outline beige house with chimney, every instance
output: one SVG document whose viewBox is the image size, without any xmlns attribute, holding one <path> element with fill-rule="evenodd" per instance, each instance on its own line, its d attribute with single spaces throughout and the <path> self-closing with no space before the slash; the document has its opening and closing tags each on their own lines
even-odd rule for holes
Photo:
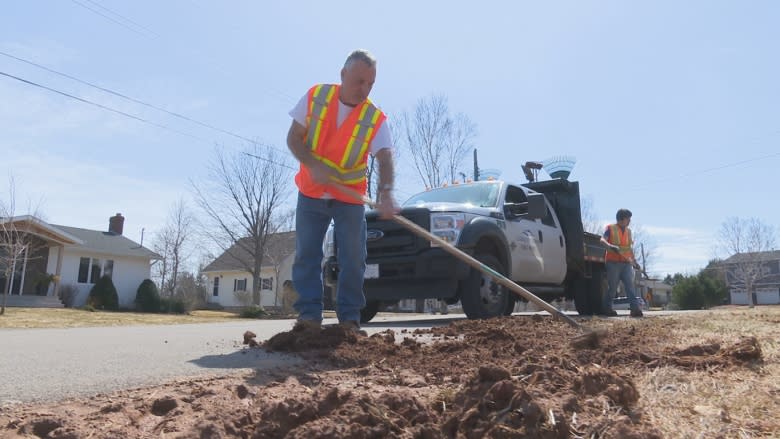
<svg viewBox="0 0 780 439">
<path fill-rule="evenodd" d="M 161 258 L 156 253 L 123 236 L 124 217 L 118 213 L 109 219 L 109 226 L 106 231 L 93 230 L 47 223 L 33 216 L 23 216 L 0 219 L 0 227 L 23 236 L 27 244 L 20 255 L 13 263 L 8 278 L 0 273 L 0 287 L 9 289 L 8 306 L 62 306 L 60 295 L 63 286 L 68 285 L 75 294 L 70 299 L 72 306 L 77 307 L 85 305 L 91 288 L 102 275 L 109 275 L 117 289 L 120 307 L 133 308 L 137 289 L 144 279 L 150 278 L 152 262 Z"/>
<path fill-rule="evenodd" d="M 248 269 L 254 262 L 253 257 L 244 249 L 250 242 L 234 244 L 217 258 L 203 269 L 203 274 L 207 276 L 209 288 L 208 302 L 221 305 L 228 308 L 247 306 L 247 296 L 251 296 L 253 284 L 253 278 Z M 266 243 L 260 277 L 260 305 L 267 308 L 284 308 L 290 298 L 285 296 L 285 292 L 289 296 L 292 285 L 292 267 L 295 255 L 295 231 L 270 234 Z M 241 241 L 248 241 L 248 237 Z"/>
</svg>

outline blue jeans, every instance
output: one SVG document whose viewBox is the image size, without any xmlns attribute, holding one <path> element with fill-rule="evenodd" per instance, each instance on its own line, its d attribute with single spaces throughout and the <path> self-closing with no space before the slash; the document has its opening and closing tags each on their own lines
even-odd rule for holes
<svg viewBox="0 0 780 439">
<path fill-rule="evenodd" d="M 293 306 L 299 314 L 299 319 L 321 321 L 323 308 L 323 281 L 322 276 L 323 238 L 332 219 L 334 223 L 335 241 L 339 271 L 336 306 L 337 316 L 340 322 L 349 321 L 360 322 L 360 311 L 365 305 L 365 298 L 363 288 L 366 254 L 366 231 L 365 210 L 363 205 L 345 203 L 334 199 L 316 199 L 307 197 L 299 193 L 296 214 L 296 254 L 292 270 L 293 284 L 300 297 Z"/>
<path fill-rule="evenodd" d="M 613 300 L 616 294 L 618 285 L 618 281 L 622 281 L 626 295 L 629 300 L 630 310 L 638 310 L 640 307 L 635 293 L 634 284 L 634 270 L 630 263 L 616 262 L 607 262 L 606 266 L 608 285 L 608 291 L 604 298 L 603 306 L 603 310 L 608 311 L 613 309 Z"/>
</svg>

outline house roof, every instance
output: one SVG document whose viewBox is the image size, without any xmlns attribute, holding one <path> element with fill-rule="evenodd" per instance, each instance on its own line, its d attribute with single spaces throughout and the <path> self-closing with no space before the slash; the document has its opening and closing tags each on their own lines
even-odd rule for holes
<svg viewBox="0 0 780 439">
<path fill-rule="evenodd" d="M 52 226 L 65 232 L 70 235 L 75 237 L 82 241 L 80 247 L 102 253 L 106 253 L 119 256 L 130 256 L 147 257 L 151 259 L 161 259 L 160 255 L 119 234 L 105 231 L 100 231 L 57 225 Z"/>
<path fill-rule="evenodd" d="M 204 268 L 202 272 L 231 271 L 246 271 L 245 267 L 253 262 L 252 256 L 237 242 L 216 259 Z M 270 259 L 275 259 L 278 265 L 281 260 L 294 253 L 295 249 L 295 231 L 278 233 L 269 235 L 264 250 L 263 267 L 274 265 Z M 252 239 L 243 237 L 240 243 L 246 245 Z"/>
<path fill-rule="evenodd" d="M 733 264 L 753 260 L 757 254 L 761 254 L 761 260 L 767 261 L 774 260 L 780 260 L 780 250 L 773 250 L 775 251 L 770 251 L 754 253 L 737 253 L 722 261 L 722 263 L 727 264 Z"/>
<path fill-rule="evenodd" d="M 9 223 L 14 227 L 20 227 L 19 231 L 36 235 L 47 241 L 52 241 L 59 244 L 72 245 L 82 245 L 83 243 L 79 238 L 61 229 L 51 225 L 31 215 L 22 215 L 24 216 L 6 217 L 0 217 L 0 228 L 7 227 Z M 16 226 L 13 224 L 27 224 L 23 226 Z"/>
</svg>

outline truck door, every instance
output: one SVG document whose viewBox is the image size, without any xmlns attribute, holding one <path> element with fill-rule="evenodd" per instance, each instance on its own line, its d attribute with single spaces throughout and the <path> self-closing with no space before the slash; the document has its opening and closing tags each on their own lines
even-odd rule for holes
<svg viewBox="0 0 780 439">
<path fill-rule="evenodd" d="M 562 230 L 555 216 L 553 214 L 549 202 L 546 202 L 546 214 L 544 218 L 536 220 L 540 228 L 539 236 L 543 259 L 544 282 L 549 283 L 562 283 L 566 275 L 566 245 Z"/>
<path fill-rule="evenodd" d="M 506 219 L 506 236 L 512 257 L 511 279 L 516 281 L 529 282 L 542 282 L 544 278 L 543 251 L 539 242 L 540 227 L 541 223 L 521 218 Z M 523 203 L 527 201 L 526 193 L 519 187 L 508 185 L 505 197 L 505 203 Z"/>
</svg>

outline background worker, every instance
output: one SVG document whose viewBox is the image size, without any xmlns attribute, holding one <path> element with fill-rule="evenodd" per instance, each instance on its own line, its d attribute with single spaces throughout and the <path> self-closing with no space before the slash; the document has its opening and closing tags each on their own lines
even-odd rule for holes
<svg viewBox="0 0 780 439">
<path fill-rule="evenodd" d="M 627 209 L 619 209 L 616 214 L 616 223 L 607 226 L 601 240 L 608 248 L 606 255 L 606 265 L 608 284 L 608 289 L 602 305 L 602 314 L 609 316 L 616 316 L 617 314 L 612 305 L 617 289 L 618 281 L 622 281 L 624 289 L 629 300 L 630 308 L 630 316 L 639 317 L 643 316 L 634 288 L 634 268 L 639 269 L 632 250 L 633 242 L 629 225 L 633 214 Z"/>
<path fill-rule="evenodd" d="M 365 305 L 363 287 L 366 253 L 366 227 L 363 202 L 338 189 L 334 182 L 365 195 L 367 186 L 366 172 L 368 155 L 372 154 L 378 162 L 379 180 L 377 209 L 383 218 L 388 218 L 398 211 L 392 195 L 393 181 L 392 141 L 385 114 L 368 99 L 376 77 L 376 59 L 366 51 L 357 49 L 348 56 L 341 71 L 341 84 L 321 84 L 313 86 L 289 113 L 293 120 L 287 136 L 288 147 L 300 163 L 300 168 L 294 179 L 299 191 L 296 212 L 296 254 L 292 272 L 294 288 L 300 296 L 293 306 L 298 313 L 298 326 L 319 327 L 322 321 L 323 301 L 323 288 L 321 262 L 323 257 L 322 242 L 328 226 L 333 219 L 337 256 L 340 270 L 337 286 L 336 312 L 340 323 L 351 328 L 359 329 L 360 311 Z"/>
</svg>

